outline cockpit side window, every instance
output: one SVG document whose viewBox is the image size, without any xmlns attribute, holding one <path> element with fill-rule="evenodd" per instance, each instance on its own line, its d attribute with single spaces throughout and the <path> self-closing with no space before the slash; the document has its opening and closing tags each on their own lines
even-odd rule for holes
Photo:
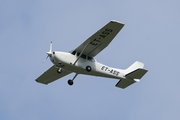
<svg viewBox="0 0 180 120">
<path fill-rule="evenodd" d="M 81 55 L 79 54 L 81 53 L 77 52 L 77 56 Z"/>
<path fill-rule="evenodd" d="M 82 58 L 86 59 L 86 55 L 82 54 L 81 57 Z"/>
<path fill-rule="evenodd" d="M 82 58 L 86 59 L 86 55 L 84 54 L 82 54 L 81 57 Z M 77 57 L 79 57 L 80 53 L 78 51 L 77 53 Z"/>
<path fill-rule="evenodd" d="M 90 61 L 95 62 L 96 61 L 93 57 L 87 56 L 84 54 L 83 53 L 80 57 L 84 59 L 86 59 Z M 80 54 L 81 53 L 74 51 L 72 52 L 71 53 L 71 54 L 76 55 L 78 58 Z"/>
</svg>

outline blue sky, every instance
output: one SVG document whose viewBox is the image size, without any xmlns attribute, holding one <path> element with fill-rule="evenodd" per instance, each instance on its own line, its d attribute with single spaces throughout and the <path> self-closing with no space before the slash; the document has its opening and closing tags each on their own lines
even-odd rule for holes
<svg viewBox="0 0 180 120">
<path fill-rule="evenodd" d="M 166 120 L 173 119 L 179 119 L 180 99 L 179 93 L 180 89 L 179 70 L 179 58 L 180 18 L 180 1 L 176 0 L 154 0 L 148 1 L 140 0 L 120 1 L 122 0 L 100 1 L 93 0 L 89 1 L 79 0 L 80 1 L 71 0 L 73 1 L 57 0 L 52 1 L 42 0 L 0 0 L 0 42 L 1 60 L 0 75 L 1 79 L 0 88 L 0 120 L 41 120 L 39 119 L 47 120 L 52 119 L 81 120 L 104 119 L 102 120 L 117 119 L 129 120 L 134 119 L 143 120 L 162 119 Z M 72 78 L 74 74 L 71 74 L 46 86 L 35 82 L 35 79 L 53 65 L 48 59 L 44 64 L 43 62 L 46 57 L 46 53 L 49 49 L 49 43 L 53 40 L 53 50 L 65 51 L 69 51 L 75 48 L 100 28 L 111 20 L 117 20 L 123 22 L 125 26 L 106 49 L 101 52 L 96 58 L 100 62 L 109 66 L 125 69 L 137 60 L 145 63 L 145 68 L 149 70 L 139 83 L 134 84 L 126 89 L 121 89 L 114 87 L 118 80 L 81 75 L 77 77 L 73 86 L 67 85 L 67 80 Z"/>
</svg>

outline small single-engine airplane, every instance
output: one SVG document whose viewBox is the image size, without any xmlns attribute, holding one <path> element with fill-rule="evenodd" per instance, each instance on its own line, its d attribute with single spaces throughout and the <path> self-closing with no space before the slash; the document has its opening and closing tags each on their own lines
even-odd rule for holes
<svg viewBox="0 0 180 120">
<path fill-rule="evenodd" d="M 134 83 L 140 81 L 141 78 L 146 74 L 147 70 L 143 69 L 144 65 L 143 63 L 137 61 L 128 68 L 123 70 L 124 69 L 119 69 L 111 67 L 108 66 L 100 63 L 95 60 L 94 57 L 104 49 L 113 39 L 123 27 L 125 25 L 117 21 L 113 20 L 112 20 L 98 31 L 90 37 L 79 46 L 77 48 L 70 52 L 64 52 L 56 51 L 52 52 L 52 41 L 50 45 L 50 50 L 47 54 L 51 61 L 54 65 L 36 79 L 37 82 L 45 84 L 48 84 L 73 72 L 75 73 L 75 75 L 72 79 L 68 80 L 68 85 L 73 85 L 73 82 L 75 78 L 76 78 L 78 74 L 82 74 L 96 76 L 111 78 L 118 79 L 119 81 L 116 85 L 116 87 L 123 88 L 125 88 Z"/>
</svg>

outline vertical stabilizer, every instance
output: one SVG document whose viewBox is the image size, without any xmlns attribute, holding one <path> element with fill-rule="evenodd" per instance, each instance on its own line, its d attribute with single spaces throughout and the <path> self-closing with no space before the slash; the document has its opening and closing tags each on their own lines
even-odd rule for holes
<svg viewBox="0 0 180 120">
<path fill-rule="evenodd" d="M 127 78 L 123 79 L 119 79 L 121 80 L 116 84 L 116 87 L 123 88 L 123 89 L 136 82 L 140 81 L 140 80 L 148 71 L 144 69 L 143 70 L 144 64 L 138 61 L 137 61 L 134 63 L 129 67 L 125 70 L 125 77 Z"/>
<path fill-rule="evenodd" d="M 138 61 L 135 62 L 129 67 L 125 70 L 125 74 L 127 74 L 133 71 L 134 71 L 139 68 L 143 68 L 144 66 L 144 64 Z"/>
</svg>

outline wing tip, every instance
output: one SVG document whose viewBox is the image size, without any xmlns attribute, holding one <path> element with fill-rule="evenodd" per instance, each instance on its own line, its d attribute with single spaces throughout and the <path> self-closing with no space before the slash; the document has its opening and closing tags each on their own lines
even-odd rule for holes
<svg viewBox="0 0 180 120">
<path fill-rule="evenodd" d="M 38 79 L 34 80 L 38 83 L 45 84 L 43 85 L 48 85 L 48 83 L 38 81 Z"/>
<path fill-rule="evenodd" d="M 111 22 L 115 23 L 119 23 L 120 24 L 125 25 L 125 24 L 116 20 L 111 20 Z"/>
</svg>

